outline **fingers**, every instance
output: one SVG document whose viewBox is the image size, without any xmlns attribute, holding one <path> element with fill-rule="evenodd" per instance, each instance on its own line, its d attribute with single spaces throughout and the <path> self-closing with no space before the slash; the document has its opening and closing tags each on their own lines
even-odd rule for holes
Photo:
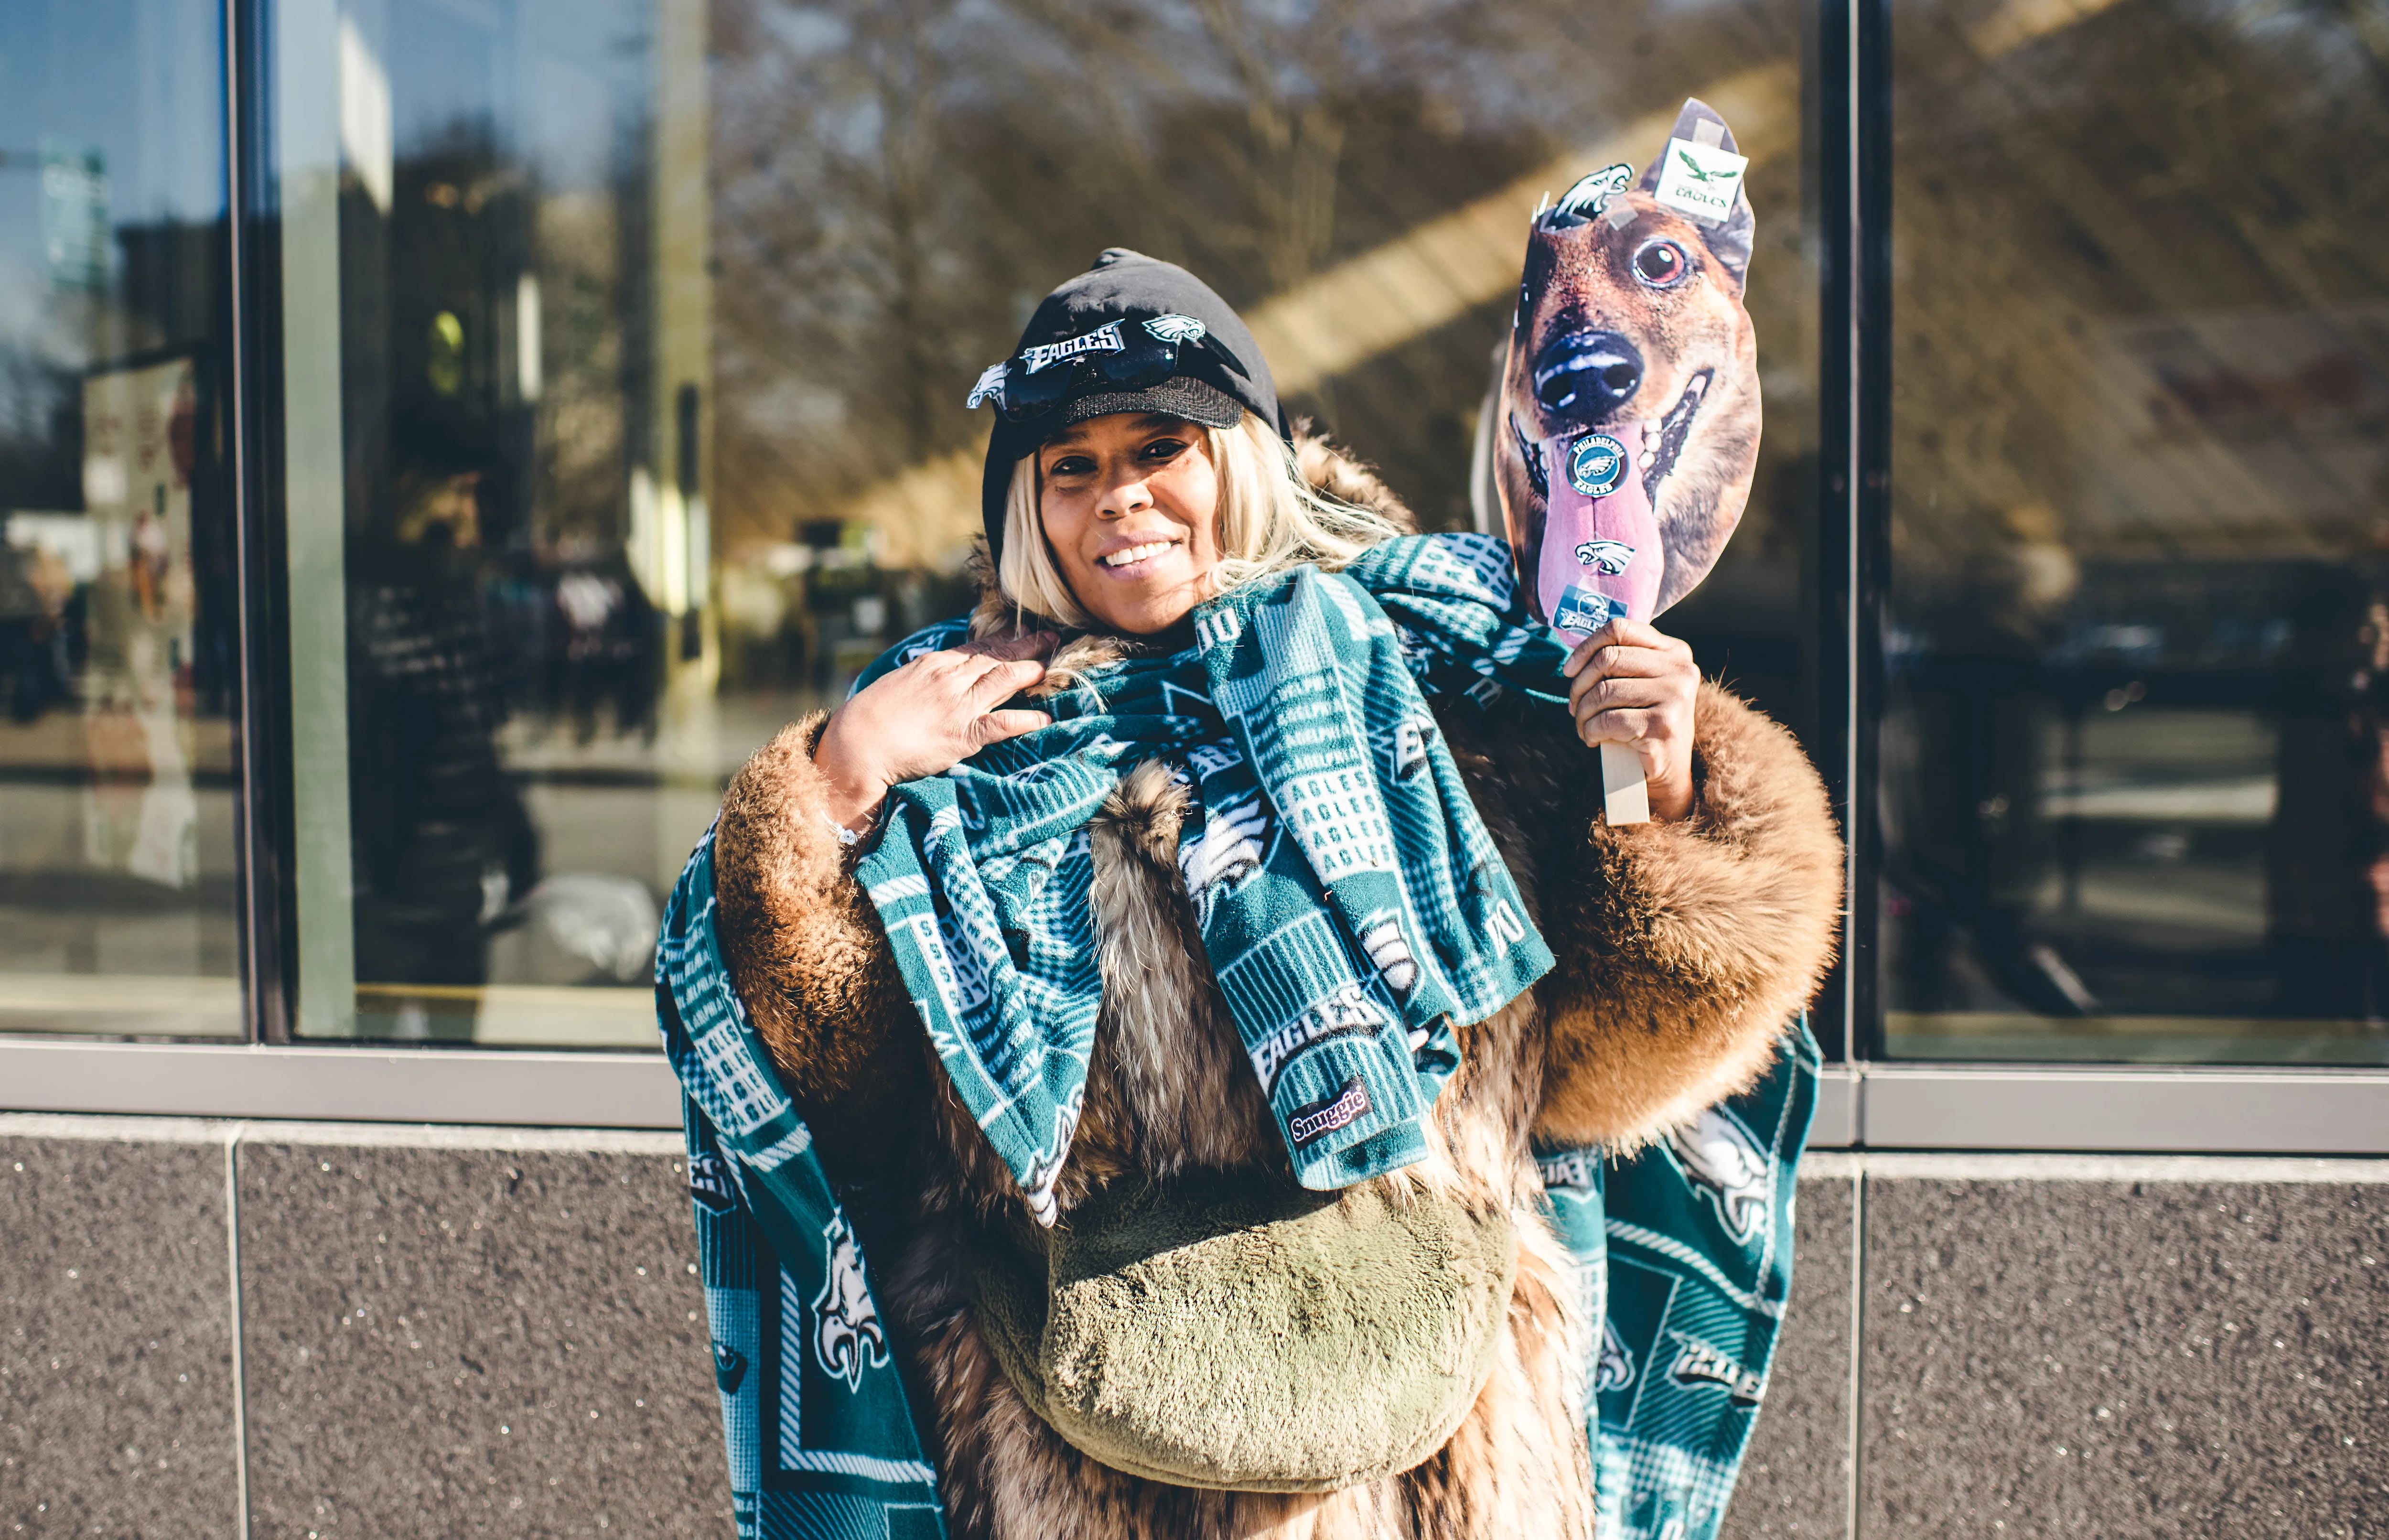
<svg viewBox="0 0 2389 1540">
<path fill-rule="evenodd" d="M 954 648 L 923 654 L 906 666 L 920 670 L 925 677 L 954 682 L 963 703 L 976 712 L 1042 682 L 1047 670 L 1042 660 L 1051 654 L 1055 642 L 1053 633 L 1038 632 L 977 640 Z"/>
<path fill-rule="evenodd" d="M 1699 672 L 1688 649 L 1680 654 L 1639 648 L 1625 648 L 1619 657 L 1598 656 L 1570 681 L 1568 691 L 1571 707 L 1578 715 L 1589 699 L 1596 710 L 1613 706 L 1678 704 L 1688 712 L 1698 689 Z"/>
<path fill-rule="evenodd" d="M 1623 709 L 1600 712 L 1578 722 L 1579 738 L 1589 748 L 1604 743 L 1623 744 L 1636 754 L 1647 783 L 1654 788 L 1674 785 L 1690 764 L 1689 751 L 1670 735 L 1664 713 L 1649 710 Z"/>
<path fill-rule="evenodd" d="M 1008 661 L 1050 656 L 1056 642 L 1053 632 L 1039 632 L 996 636 L 967 642 L 955 648 L 921 653 L 908 661 L 905 668 L 926 675 L 959 674 L 974 680 L 988 661 Z"/>
<path fill-rule="evenodd" d="M 1573 679 L 1588 670 L 1602 674 L 1632 673 L 1648 674 L 1691 664 L 1692 654 L 1689 646 L 1646 623 L 1619 616 L 1576 646 L 1564 667 L 1564 674 Z"/>
<path fill-rule="evenodd" d="M 1578 677 L 1570 687 L 1570 711 L 1580 722 L 1593 712 L 1620 708 L 1665 708 L 1689 699 L 1693 690 L 1690 682 L 1674 676 L 1620 675 L 1601 676 L 1589 674 Z"/>
<path fill-rule="evenodd" d="M 1589 746 L 1613 741 L 1633 747 L 1650 782 L 1661 783 L 1687 765 L 1699 674 L 1689 647 L 1641 622 L 1621 620 L 1606 626 L 1578 648 L 1570 659 L 1569 709 L 1581 740 Z"/>
<path fill-rule="evenodd" d="M 1041 682 L 1046 674 L 1045 663 L 1040 659 L 1032 657 L 1008 661 L 1000 659 L 980 660 L 984 667 L 972 678 L 965 698 L 974 707 L 982 711 Z"/>
<path fill-rule="evenodd" d="M 1670 752 L 1667 725 L 1661 712 L 1643 708 L 1621 708 L 1587 713 L 1578 719 L 1579 737 L 1590 747 L 1605 741 L 1628 744 L 1644 757 L 1646 772 L 1661 771 Z M 1662 764 L 1654 765 L 1654 758 Z"/>
<path fill-rule="evenodd" d="M 985 712 L 972 723 L 972 736 L 981 747 L 1041 729 L 1051 725 L 1053 718 L 1044 712 L 1021 709 L 1008 709 Z"/>
</svg>

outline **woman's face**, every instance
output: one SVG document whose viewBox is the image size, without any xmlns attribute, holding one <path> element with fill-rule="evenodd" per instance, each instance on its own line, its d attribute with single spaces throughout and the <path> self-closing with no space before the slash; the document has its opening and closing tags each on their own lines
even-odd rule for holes
<svg viewBox="0 0 2389 1540">
<path fill-rule="evenodd" d="M 1218 480 L 1204 429 L 1180 419 L 1154 415 L 1121 414 L 1096 417 L 1069 428 L 1038 450 L 1042 530 L 1061 572 L 1080 606 L 1104 628 L 1144 636 L 1172 626 L 1216 591 Z"/>
</svg>

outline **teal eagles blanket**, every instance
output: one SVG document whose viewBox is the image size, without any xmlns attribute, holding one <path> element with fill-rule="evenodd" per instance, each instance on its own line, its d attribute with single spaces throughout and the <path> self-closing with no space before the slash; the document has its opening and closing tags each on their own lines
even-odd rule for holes
<svg viewBox="0 0 2389 1540">
<path fill-rule="evenodd" d="M 1715 1540 L 1768 1386 L 1791 1282 L 1795 1172 L 1815 1108 L 1820 1055 L 1804 1016 L 1761 1082 L 1631 1159 L 1611 1160 L 1585 1149 L 1538 1152 L 1550 1218 L 1580 1265 L 1588 1320 L 1602 1323 L 1588 1369 L 1588 1430 L 1594 1465 L 1598 1540 Z"/>
<path fill-rule="evenodd" d="M 1086 908 L 1086 815 L 1141 757 L 1178 759 L 1201 809 L 1182 833 L 1181 857 L 1216 970 L 1251 957 L 1252 988 L 1229 997 L 1297 1165 L 1322 1187 L 1399 1165 L 1452 1062 L 1448 1022 L 1488 1015 L 1550 965 L 1421 699 L 1554 695 L 1559 644 L 1514 608 L 1507 547 L 1480 536 L 1398 541 L 1335 578 L 1307 571 L 1237 605 L 1207 606 L 1196 649 L 1099 674 L 1055 712 L 1064 771 L 990 770 L 983 752 L 966 773 L 905 788 L 876 852 L 901 864 L 869 881 L 891 935 L 913 938 L 906 975 L 959 1092 L 996 1097 L 976 1109 L 1033 1201 L 1066 1151 L 1092 1028 L 1092 945 L 1068 958 L 1054 950 Z M 718 949 L 709 831 L 673 893 L 658 954 L 658 1018 L 683 1097 L 691 1186 L 739 1532 L 754 1540 L 943 1534 L 938 1494 L 853 1229 L 731 985 Z M 1717 1531 L 1763 1390 L 1790 1281 L 1793 1174 L 1813 1105 L 1817 1054 L 1803 1027 L 1763 1084 L 1632 1161 L 1561 1149 L 1542 1157 L 1552 1223 L 1578 1256 L 1602 1345 L 1588 1371 L 1602 1540 L 1708 1540 Z M 1076 1038 L 1003 1011 L 1047 1002 L 1088 1012 Z M 960 638 L 959 621 L 910 638 L 866 674 Z M 1272 988 L 1295 1032 L 1254 1032 Z M 978 918 L 956 923 L 929 896 L 960 890 Z M 1054 827 L 1016 821 L 1008 845 L 986 828 L 1026 807 Z M 1297 784 L 1304 815 L 1281 815 L 1277 788 Z M 1000 959 L 965 927 L 992 920 Z M 939 974 L 965 945 L 980 971 Z M 1307 869 L 1324 926 L 1299 909 Z M 1292 1084 L 1292 1061 L 1340 1043 Z M 970 1033 L 972 1016 L 1010 1034 Z M 1248 906 L 1218 913 L 1250 886 Z"/>
<path fill-rule="evenodd" d="M 1392 539 L 1334 574 L 1307 566 L 1240 588 L 1194 611 L 1195 645 L 1172 656 L 1125 660 L 1086 672 L 1074 688 L 1043 701 L 1054 722 L 891 792 L 886 829 L 855 870 L 880 916 L 909 993 L 955 1088 L 1044 1224 L 1080 1111 L 1101 1000 L 1088 822 L 1130 770 L 1158 758 L 1194 792 L 1179 855 L 1207 953 L 1302 1184 L 1329 1190 L 1413 1163 L 1426 1153 L 1421 1124 L 1455 1062 L 1450 1027 L 1488 1018 L 1548 969 L 1552 960 L 1463 785 L 1422 693 L 1520 691 L 1564 702 L 1565 645 L 1507 602 L 1512 568 L 1506 545 L 1470 534 Z M 860 676 L 859 690 L 920 653 L 958 645 L 967 629 L 957 620 L 908 637 Z"/>
<path fill-rule="evenodd" d="M 722 1403 L 736 1532 L 741 1540 L 932 1540 L 944 1534 L 937 1482 L 910 1414 L 896 1347 L 872 1297 L 858 1240 L 803 1123 L 781 1085 L 730 982 L 717 938 L 710 828 L 686 866 L 666 912 L 657 957 L 656 992 L 665 1050 L 683 1089 L 683 1118 L 715 1380 Z"/>
</svg>

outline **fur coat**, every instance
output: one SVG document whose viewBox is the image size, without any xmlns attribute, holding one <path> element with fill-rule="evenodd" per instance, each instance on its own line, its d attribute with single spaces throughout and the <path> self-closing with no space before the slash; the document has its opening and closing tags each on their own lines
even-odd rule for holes
<svg viewBox="0 0 2389 1540">
<path fill-rule="evenodd" d="M 1559 711 L 1529 726 L 1490 727 L 1464 702 L 1437 715 L 1476 804 L 1558 962 L 1547 977 L 1489 1019 L 1457 1030 L 1463 1062 L 1434 1109 L 1430 1160 L 1373 1183 L 1508 1212 L 1518 1238 L 1515 1274 L 1489 1380 L 1442 1448 L 1402 1474 L 1329 1493 L 1227 1491 L 1163 1484 L 1100 1465 L 1041 1421 L 1006 1376 L 973 1311 L 967 1280 L 974 1251 L 1000 1228 L 1017 1235 L 1022 1206 L 1008 1174 L 946 1084 L 850 860 L 818 813 L 826 800 L 810 754 L 824 718 L 798 721 L 757 752 L 730 787 L 716 834 L 718 926 L 731 976 L 875 1258 L 875 1289 L 911 1348 L 907 1377 L 956 1537 L 1113 1540 L 1461 1540 L 1591 1535 L 1583 1376 L 1586 1353 L 1568 1257 L 1541 1219 L 1532 1144 L 1632 1149 L 1753 1082 L 1828 968 L 1841 900 L 1842 853 L 1820 780 L 1790 734 L 1712 683 L 1696 700 L 1695 811 L 1683 821 L 1613 829 L 1601 821 L 1598 761 Z M 1103 1003 L 1081 1121 L 1056 1191 L 1063 1214 L 1122 1180 L 1283 1174 L 1287 1156 L 1207 965 L 1175 856 L 1184 793 L 1152 764 L 1130 775 L 1093 824 Z M 1401 514 L 1375 479 L 1316 440 L 1300 456 L 1312 481 L 1348 499 Z M 1087 664 L 1119 643 L 1084 637 L 1066 645 L 1054 665 Z M 1012 610 L 990 596 L 975 630 L 1008 623 Z"/>
</svg>

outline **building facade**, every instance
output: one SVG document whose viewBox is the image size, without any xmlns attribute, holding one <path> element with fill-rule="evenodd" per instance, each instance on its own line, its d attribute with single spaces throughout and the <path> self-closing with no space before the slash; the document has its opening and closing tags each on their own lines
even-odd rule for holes
<svg viewBox="0 0 2389 1540">
<path fill-rule="evenodd" d="M 1248 316 L 1290 404 L 1380 467 L 1431 528 L 1467 529 L 1488 388 L 1536 201 L 1610 162 L 1647 162 L 1688 95 L 1711 104 L 1746 154 L 1765 435 L 1751 505 L 1715 574 L 1661 622 L 1799 736 L 1831 784 L 1851 846 L 1842 962 L 1811 1015 L 1833 1062 L 1804 1184 L 1795 1322 L 1729 1534 L 2363 1534 L 2389 1520 L 2389 32 L 2365 8 L 2246 0 L 1502 0 L 1231 1 L 1076 7 L 918 0 L 25 0 L 0 9 L 0 1516 L 23 1534 L 703 1533 L 727 1503 L 649 974 L 659 903 L 744 756 L 905 633 L 962 606 L 985 426 L 963 403 L 1046 289 L 1114 244 L 1187 263 Z"/>
</svg>

